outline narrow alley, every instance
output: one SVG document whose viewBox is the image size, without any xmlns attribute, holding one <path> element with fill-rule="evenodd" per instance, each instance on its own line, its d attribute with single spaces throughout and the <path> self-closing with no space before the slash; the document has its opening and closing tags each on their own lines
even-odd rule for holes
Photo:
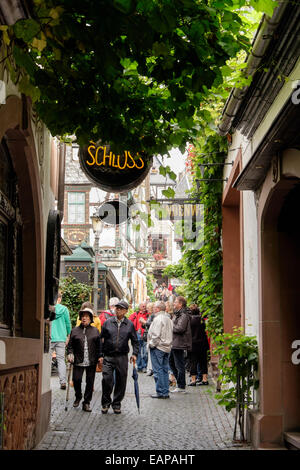
<svg viewBox="0 0 300 470">
<path fill-rule="evenodd" d="M 235 446 L 232 441 L 234 422 L 234 415 L 226 411 L 224 407 L 219 406 L 213 396 L 215 387 L 211 384 L 207 387 L 187 387 L 187 394 L 172 394 L 169 400 L 154 400 L 149 395 L 155 391 L 153 378 L 139 372 L 140 408 L 139 415 L 135 399 L 133 381 L 131 377 L 133 367 L 129 366 L 126 395 L 122 403 L 122 415 L 114 415 L 111 408 L 106 416 L 101 413 L 101 384 L 102 374 L 96 374 L 95 389 L 91 403 L 92 413 L 86 413 L 82 411 L 81 406 L 75 409 L 72 405 L 74 400 L 74 391 L 71 387 L 67 411 L 65 411 L 66 397 L 66 391 L 59 389 L 58 377 L 52 376 L 51 380 L 52 396 L 52 409 L 49 429 L 36 449 L 41 450 L 216 450 L 233 450 L 250 449 L 249 446 Z"/>
</svg>

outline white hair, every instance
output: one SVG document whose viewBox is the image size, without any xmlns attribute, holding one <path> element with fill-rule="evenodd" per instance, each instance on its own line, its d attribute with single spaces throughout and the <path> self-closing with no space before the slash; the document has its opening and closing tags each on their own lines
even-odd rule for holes
<svg viewBox="0 0 300 470">
<path fill-rule="evenodd" d="M 161 311 L 165 311 L 166 309 L 166 307 L 165 302 L 161 301 L 156 301 L 153 306 L 156 308 L 157 308 Z"/>
<path fill-rule="evenodd" d="M 109 306 L 115 306 L 119 301 L 120 300 L 116 297 L 113 297 L 109 299 Z"/>
</svg>

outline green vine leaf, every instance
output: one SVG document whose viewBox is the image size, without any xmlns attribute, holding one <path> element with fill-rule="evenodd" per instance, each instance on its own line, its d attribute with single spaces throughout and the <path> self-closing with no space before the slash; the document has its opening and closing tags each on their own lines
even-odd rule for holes
<svg viewBox="0 0 300 470">
<path fill-rule="evenodd" d="M 168 189 L 164 190 L 162 190 L 162 194 L 167 198 L 174 198 L 175 196 L 175 191 L 171 188 L 169 187 Z"/>
<path fill-rule="evenodd" d="M 199 120 L 206 120 L 211 132 L 215 129 L 206 102 L 211 92 L 218 88 L 218 93 L 225 95 L 222 85 L 226 86 L 236 71 L 235 66 L 227 63 L 230 57 L 235 57 L 241 51 L 249 52 L 250 42 L 248 32 L 253 26 L 246 13 L 250 0 L 242 0 L 236 3 L 230 0 L 203 2 L 186 1 L 182 2 L 134 0 L 113 0 L 105 3 L 94 0 L 83 0 L 64 8 L 65 2 L 49 2 L 45 0 L 34 0 L 32 18 L 19 21 L 6 30 L 2 29 L 6 41 L 19 49 L 15 54 L 20 72 L 28 74 L 30 84 L 40 90 L 40 97 L 34 92 L 35 107 L 38 114 L 53 135 L 76 134 L 78 143 L 83 144 L 91 138 L 100 138 L 119 148 L 129 148 L 133 151 L 165 155 L 172 147 L 177 146 L 184 152 L 187 142 L 196 142 L 197 133 L 201 131 Z M 269 7 L 257 0 L 256 9 Z M 169 171 L 169 177 L 175 181 L 176 175 Z M 33 89 L 27 86 L 26 91 L 32 95 Z M 27 55 L 31 59 L 27 62 L 22 54 Z"/>
<path fill-rule="evenodd" d="M 15 34 L 18 39 L 22 39 L 27 43 L 31 42 L 32 39 L 40 32 L 41 28 L 40 24 L 36 21 L 32 19 L 28 19 L 24 20 L 19 20 L 13 27 Z"/>
</svg>

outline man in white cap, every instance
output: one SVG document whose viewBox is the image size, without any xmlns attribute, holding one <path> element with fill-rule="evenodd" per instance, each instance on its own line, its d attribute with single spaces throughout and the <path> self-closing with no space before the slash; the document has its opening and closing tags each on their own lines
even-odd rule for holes
<svg viewBox="0 0 300 470">
<path fill-rule="evenodd" d="M 69 362 L 74 364 L 73 369 L 73 381 L 75 393 L 75 400 L 73 406 L 78 407 L 82 398 L 82 393 L 81 388 L 83 372 L 86 371 L 86 386 L 84 395 L 84 399 L 82 407 L 83 411 L 91 412 L 90 403 L 92 398 L 97 362 L 100 361 L 100 335 L 98 329 L 90 324 L 93 322 L 93 310 L 89 308 L 85 308 L 79 312 L 79 317 L 81 321 L 80 325 L 72 329 L 69 342 L 67 348 L 67 358 Z"/>
<path fill-rule="evenodd" d="M 133 348 L 133 352 L 130 361 L 135 364 L 139 348 L 139 344 L 133 323 L 125 317 L 129 307 L 126 301 L 122 300 L 116 304 L 116 316 L 108 319 L 103 325 L 101 332 L 101 344 L 100 361 L 103 365 L 102 374 L 102 413 L 106 415 L 111 405 L 115 414 L 121 414 L 121 402 L 124 397 L 126 388 L 128 367 L 129 339 Z M 110 397 L 114 386 L 114 392 L 113 401 Z M 115 373 L 115 382 L 114 379 L 114 371 Z"/>
</svg>

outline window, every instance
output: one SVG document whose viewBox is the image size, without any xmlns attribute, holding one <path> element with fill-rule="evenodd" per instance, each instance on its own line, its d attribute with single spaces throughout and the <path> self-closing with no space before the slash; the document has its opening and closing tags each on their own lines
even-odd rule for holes
<svg viewBox="0 0 300 470">
<path fill-rule="evenodd" d="M 7 270 L 7 255 L 6 257 L 8 242 L 7 226 L 0 218 L 0 278 L 0 326 L 6 324 L 5 308 L 6 298 L 6 294 L 7 288 L 6 290 Z"/>
<path fill-rule="evenodd" d="M 22 224 L 18 201 L 17 180 L 5 140 L 4 138 L 0 144 L 0 336 L 15 335 L 21 335 L 22 325 Z"/>
<path fill-rule="evenodd" d="M 167 240 L 168 239 L 159 237 L 160 238 L 153 238 L 152 241 L 152 250 L 153 254 L 160 254 L 164 257 L 168 256 L 167 255 Z"/>
<path fill-rule="evenodd" d="M 78 161 L 79 159 L 79 146 L 77 146 L 73 145 L 72 148 L 72 160 L 74 161 Z"/>
<path fill-rule="evenodd" d="M 84 224 L 85 222 L 85 193 L 83 192 L 69 192 L 68 195 L 68 223 L 71 224 Z"/>
</svg>

